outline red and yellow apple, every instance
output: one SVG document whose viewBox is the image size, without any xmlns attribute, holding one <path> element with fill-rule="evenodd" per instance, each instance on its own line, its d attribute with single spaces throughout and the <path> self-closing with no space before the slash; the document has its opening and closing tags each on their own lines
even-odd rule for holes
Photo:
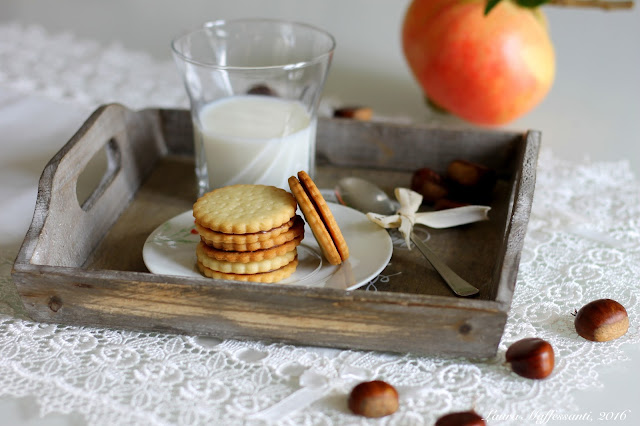
<svg viewBox="0 0 640 426">
<path fill-rule="evenodd" d="M 501 1 L 485 16 L 485 0 L 414 0 L 408 8 L 402 27 L 402 41 L 405 58 L 426 96 L 436 105 L 465 120 L 479 125 L 494 126 L 508 123 L 525 114 L 543 100 L 553 83 L 555 72 L 555 56 L 544 16 L 539 9 L 522 7 L 508 0 Z"/>
</svg>

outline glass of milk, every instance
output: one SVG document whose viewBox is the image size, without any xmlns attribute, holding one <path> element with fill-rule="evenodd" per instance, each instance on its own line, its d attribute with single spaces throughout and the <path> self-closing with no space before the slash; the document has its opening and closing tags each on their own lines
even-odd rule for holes
<svg viewBox="0 0 640 426">
<path fill-rule="evenodd" d="M 196 172 L 199 196 L 214 188 L 241 183 L 264 184 L 288 189 L 287 179 L 303 169 L 313 176 L 314 168 L 317 109 L 335 46 L 335 39 L 327 32 L 307 24 L 265 19 L 240 19 L 209 22 L 200 27 L 174 39 L 171 44 L 174 58 L 180 71 L 190 99 L 194 133 Z"/>
</svg>

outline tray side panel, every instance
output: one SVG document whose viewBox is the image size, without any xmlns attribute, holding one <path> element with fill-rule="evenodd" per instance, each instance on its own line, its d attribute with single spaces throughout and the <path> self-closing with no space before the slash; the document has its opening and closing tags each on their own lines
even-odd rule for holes
<svg viewBox="0 0 640 426">
<path fill-rule="evenodd" d="M 517 163 L 520 167 L 514 179 L 514 186 L 512 200 L 509 204 L 510 207 L 503 245 L 499 257 L 500 261 L 496 267 L 499 273 L 498 284 L 494 300 L 503 305 L 505 310 L 509 310 L 517 279 L 521 253 L 523 247 L 532 206 L 535 187 L 537 162 L 540 147 L 541 135 L 539 131 L 529 131 L 523 137 Z"/>
<path fill-rule="evenodd" d="M 156 162 L 166 151 L 161 134 L 157 125 L 154 112 L 135 113 L 116 103 L 99 108 L 83 126 L 46 166 L 39 183 L 37 204 L 32 223 L 16 262 L 64 266 L 81 266 L 104 235 L 116 221 Z M 111 178 L 103 181 L 83 208 L 78 202 L 76 188 L 78 178 L 93 156 L 106 146 L 112 150 Z"/>
<path fill-rule="evenodd" d="M 168 148 L 172 154 L 194 157 L 194 140 L 193 125 L 190 112 L 188 110 L 172 109 L 158 109 L 162 131 Z"/>
<path fill-rule="evenodd" d="M 396 125 L 387 123 L 363 122 L 342 119 L 320 120 L 317 136 L 317 148 L 318 164 L 328 164 L 346 167 L 381 168 L 396 170 L 413 171 L 422 167 L 429 167 L 440 173 L 444 173 L 449 163 L 457 159 L 471 159 L 496 171 L 500 174 L 511 174 L 514 144 L 522 135 L 521 133 L 474 130 L 460 130 L 415 126 Z"/>
<path fill-rule="evenodd" d="M 495 355 L 507 314 L 486 304 L 490 308 L 467 308 L 461 305 L 433 303 L 423 300 L 410 303 L 354 292 L 283 291 L 280 287 L 273 288 L 248 285 L 202 285 L 203 280 L 187 283 L 144 281 L 149 274 L 135 274 L 123 279 L 106 270 L 102 275 L 69 276 L 67 272 L 41 266 L 38 273 L 17 273 L 15 278 L 28 311 L 38 321 L 90 325 L 164 332 L 266 340 L 308 345 L 427 354 L 451 354 L 474 357 L 490 357 Z M 154 276 L 155 281 L 171 277 Z"/>
</svg>

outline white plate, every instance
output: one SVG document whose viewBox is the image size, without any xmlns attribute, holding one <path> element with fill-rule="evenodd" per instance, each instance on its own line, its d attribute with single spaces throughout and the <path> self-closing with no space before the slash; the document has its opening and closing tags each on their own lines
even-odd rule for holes
<svg viewBox="0 0 640 426">
<path fill-rule="evenodd" d="M 315 287 L 326 287 L 353 290 L 367 283 L 378 275 L 387 265 L 392 255 L 393 245 L 388 232 L 368 220 L 366 216 L 360 212 L 338 204 L 328 203 L 348 245 L 350 253 L 349 259 L 340 265 L 331 265 L 322 257 L 320 248 L 309 227 L 305 223 L 305 236 L 298 250 L 299 265 L 293 275 L 277 283 Z M 191 209 L 163 223 L 150 234 L 143 247 L 143 261 L 151 273 L 195 277 L 203 277 L 197 269 L 195 250 L 200 239 L 194 228 L 194 222 Z"/>
</svg>

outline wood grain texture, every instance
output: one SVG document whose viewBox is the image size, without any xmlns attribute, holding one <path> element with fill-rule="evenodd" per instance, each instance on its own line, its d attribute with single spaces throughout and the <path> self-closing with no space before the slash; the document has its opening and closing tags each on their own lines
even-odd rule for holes
<svg viewBox="0 0 640 426">
<path fill-rule="evenodd" d="M 389 293 L 347 292 L 331 289 L 310 289 L 271 285 L 254 285 L 220 281 L 215 283 L 207 279 L 187 279 L 128 272 L 92 271 L 75 271 L 71 268 L 48 267 L 38 265 L 29 273 L 16 272 L 15 280 L 28 310 L 36 321 L 112 327 L 252 339 L 348 348 L 406 351 L 419 353 L 463 354 L 469 356 L 490 357 L 496 350 L 486 342 L 499 340 L 506 316 L 494 302 L 452 299 L 444 297 L 415 298 L 410 295 Z M 33 280 L 33 274 L 38 274 L 39 280 Z"/>
<path fill-rule="evenodd" d="M 408 186 L 413 169 L 427 167 L 443 172 L 450 161 L 461 158 L 485 164 L 498 172 L 499 179 L 491 199 L 491 220 L 452 229 L 429 230 L 429 245 L 461 275 L 482 290 L 478 296 L 470 299 L 456 298 L 416 250 L 395 249 L 391 262 L 382 274 L 394 277 L 374 283 L 378 291 L 342 291 L 337 289 L 239 283 L 201 278 L 196 279 L 149 274 L 142 260 L 142 246 L 149 233 L 164 221 L 191 207 L 196 197 L 193 167 L 193 135 L 189 111 L 177 110 L 130 111 L 119 105 L 109 105 L 98 109 L 47 166 L 42 176 L 34 219 L 11 272 L 29 315 L 40 321 L 240 338 L 359 349 L 484 357 L 494 356 L 502 334 L 517 275 L 517 270 L 532 199 L 540 137 L 538 132 L 463 131 L 325 119 L 319 121 L 317 143 L 318 168 L 315 180 L 320 188 L 330 188 L 343 176 L 359 176 L 375 181 L 390 193 L 397 186 Z M 106 143 L 113 151 L 112 177 L 105 179 L 84 209 L 77 202 L 74 184 L 87 161 Z"/>
</svg>

